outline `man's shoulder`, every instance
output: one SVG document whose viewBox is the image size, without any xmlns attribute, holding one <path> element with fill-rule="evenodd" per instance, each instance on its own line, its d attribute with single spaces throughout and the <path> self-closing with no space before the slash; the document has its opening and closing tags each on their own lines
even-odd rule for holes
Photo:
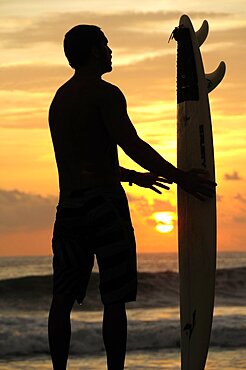
<svg viewBox="0 0 246 370">
<path fill-rule="evenodd" d="M 59 87 L 57 89 L 54 94 L 53 99 L 52 103 L 53 102 L 54 102 L 59 99 L 63 97 L 64 93 L 65 92 L 68 85 L 69 85 L 69 81 L 67 81 L 64 83 Z"/>
<path fill-rule="evenodd" d="M 55 94 L 56 96 L 61 95 L 65 93 L 70 90 L 71 90 L 72 86 L 73 86 L 71 77 L 70 79 L 66 81 L 60 86 L 58 88 Z"/>
<path fill-rule="evenodd" d="M 124 94 L 123 93 L 119 87 L 115 85 L 104 80 L 101 80 L 100 85 L 100 90 L 102 97 L 102 101 L 110 99 L 115 100 L 125 100 Z"/>
<path fill-rule="evenodd" d="M 106 92 L 110 92 L 115 93 L 121 92 L 122 93 L 119 87 L 109 82 L 102 79 L 101 81 L 100 79 L 100 84 L 102 89 Z"/>
</svg>

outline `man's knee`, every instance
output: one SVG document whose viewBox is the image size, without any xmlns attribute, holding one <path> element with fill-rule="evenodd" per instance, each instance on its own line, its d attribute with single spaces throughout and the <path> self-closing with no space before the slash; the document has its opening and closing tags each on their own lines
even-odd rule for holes
<svg viewBox="0 0 246 370">
<path fill-rule="evenodd" d="M 72 308 L 76 298 L 68 295 L 60 294 L 54 294 L 52 300 L 51 306 L 53 309 L 57 309 L 63 311 L 71 311 Z"/>
<path fill-rule="evenodd" d="M 116 314 L 116 315 L 121 313 L 125 313 L 125 302 L 115 302 L 117 303 L 105 304 L 104 307 L 104 312 L 106 313 L 110 313 L 110 315 Z"/>
</svg>

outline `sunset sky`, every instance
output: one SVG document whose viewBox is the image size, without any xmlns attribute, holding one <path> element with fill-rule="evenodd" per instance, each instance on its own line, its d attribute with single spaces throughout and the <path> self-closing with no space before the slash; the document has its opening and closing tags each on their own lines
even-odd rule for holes
<svg viewBox="0 0 246 370">
<path fill-rule="evenodd" d="M 215 151 L 218 200 L 218 250 L 246 251 L 246 112 L 245 108 L 246 62 L 246 5 L 245 0 L 168 1 L 154 0 L 145 1 L 85 0 L 0 0 L 0 50 L 0 97 L 1 101 L 0 120 L 0 255 L 51 255 L 51 238 L 58 193 L 57 171 L 48 127 L 47 114 L 50 102 L 55 92 L 73 73 L 64 56 L 62 46 L 64 34 L 74 25 L 83 23 L 99 25 L 105 33 L 113 53 L 113 73 L 104 75 L 104 79 L 120 87 L 127 99 L 129 114 L 141 138 L 145 140 L 171 163 L 176 164 L 176 41 L 167 42 L 171 32 L 178 24 L 180 16 L 185 13 L 191 17 L 194 27 L 198 30 L 204 18 L 209 21 L 210 32 L 205 44 L 201 48 L 206 72 L 212 72 L 223 59 L 227 66 L 226 76 L 218 88 L 210 94 Z M 124 185 L 129 201 L 139 252 L 177 252 L 176 186 L 172 185 L 170 191 L 163 191 L 162 195 L 133 186 Z M 127 168 L 142 170 L 119 149 L 120 164 Z"/>
</svg>

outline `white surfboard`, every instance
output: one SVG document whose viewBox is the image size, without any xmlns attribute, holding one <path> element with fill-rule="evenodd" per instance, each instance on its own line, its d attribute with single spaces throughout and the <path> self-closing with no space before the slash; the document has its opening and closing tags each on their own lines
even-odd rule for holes
<svg viewBox="0 0 246 370">
<path fill-rule="evenodd" d="M 210 199 L 202 202 L 178 188 L 178 236 L 179 258 L 180 292 L 181 355 L 181 370 L 204 370 L 209 346 L 213 314 L 216 264 L 216 198 Z M 214 156 L 212 132 L 208 93 L 214 89 L 223 78 L 225 71 L 225 65 L 223 61 L 214 73 L 205 76 L 202 60 L 199 48 L 206 39 L 208 32 L 208 24 L 205 20 L 200 30 L 195 33 L 191 22 L 187 14 L 180 17 L 179 27 L 174 30 L 173 35 L 178 42 L 177 75 L 177 154 L 178 169 L 189 170 L 194 168 L 209 170 L 210 179 L 215 182 Z"/>
</svg>

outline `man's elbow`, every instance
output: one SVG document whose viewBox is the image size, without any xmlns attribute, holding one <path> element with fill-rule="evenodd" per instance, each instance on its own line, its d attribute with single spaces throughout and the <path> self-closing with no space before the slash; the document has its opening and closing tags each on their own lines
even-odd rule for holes
<svg viewBox="0 0 246 370">
<path fill-rule="evenodd" d="M 131 156 L 135 154 L 133 153 L 139 153 L 137 152 L 142 151 L 141 149 L 143 141 L 140 139 L 138 135 L 134 135 L 128 137 L 124 140 L 119 143 L 119 145 L 127 155 Z"/>
</svg>

